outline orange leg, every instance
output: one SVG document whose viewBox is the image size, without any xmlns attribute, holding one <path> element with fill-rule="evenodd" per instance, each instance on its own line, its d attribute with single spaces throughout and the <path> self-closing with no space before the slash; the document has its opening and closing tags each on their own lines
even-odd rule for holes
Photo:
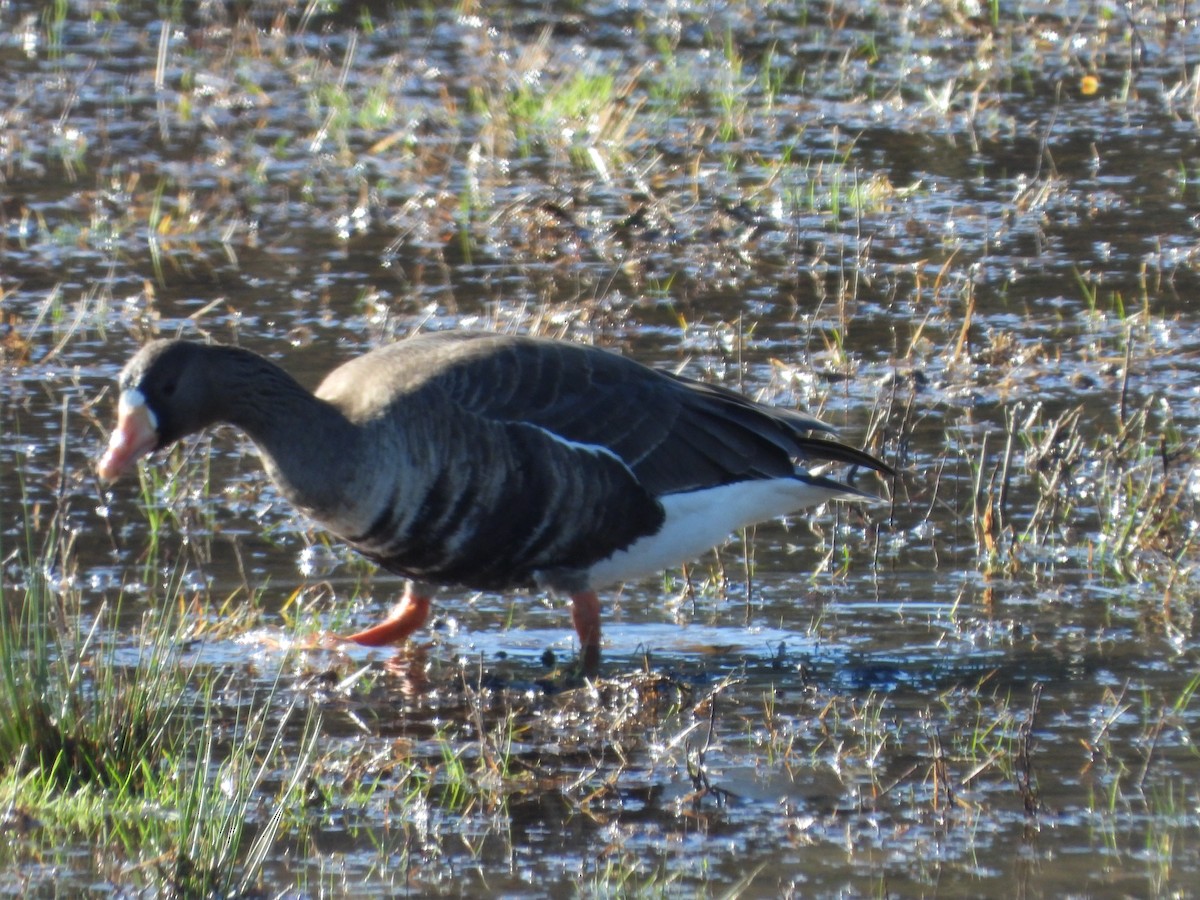
<svg viewBox="0 0 1200 900">
<path fill-rule="evenodd" d="M 402 642 L 424 625 L 429 615 L 431 603 L 430 597 L 417 593 L 412 584 L 409 583 L 399 604 L 394 608 L 390 617 L 377 625 L 352 635 L 346 636 L 346 640 L 373 647 Z"/>
<path fill-rule="evenodd" d="M 586 590 L 572 595 L 572 618 L 581 645 L 582 667 L 585 674 L 594 675 L 599 671 L 601 628 L 599 599 L 594 591 Z"/>
</svg>

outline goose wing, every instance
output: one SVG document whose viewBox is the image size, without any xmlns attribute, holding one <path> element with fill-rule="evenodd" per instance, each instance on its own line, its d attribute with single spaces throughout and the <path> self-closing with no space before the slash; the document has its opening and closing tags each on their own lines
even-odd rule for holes
<svg viewBox="0 0 1200 900">
<path fill-rule="evenodd" d="M 406 370 L 436 381 L 457 406 L 490 420 L 533 424 L 569 442 L 605 448 L 625 463 L 651 495 L 659 496 L 748 480 L 792 476 L 798 467 L 837 462 L 890 472 L 889 466 L 867 453 L 816 434 L 833 432 L 831 426 L 795 410 L 765 406 L 727 389 L 675 376 L 594 347 L 540 339 L 482 334 L 437 333 L 413 338 L 387 348 Z"/>
</svg>

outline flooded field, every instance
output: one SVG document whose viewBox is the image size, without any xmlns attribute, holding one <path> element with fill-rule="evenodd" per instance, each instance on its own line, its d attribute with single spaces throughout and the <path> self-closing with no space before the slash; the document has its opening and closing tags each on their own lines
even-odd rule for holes
<svg viewBox="0 0 1200 900">
<path fill-rule="evenodd" d="M 955 2 L 432 4 L 262 2 L 178 4 L 79 2 L 0 4 L 0 825 L 0 892 L 26 896 L 338 897 L 343 896 L 1188 896 L 1200 875 L 1200 646 L 1197 639 L 1200 374 L 1200 21 L 1192 4 Z M 115 378 L 128 356 L 155 335 L 237 343 L 274 359 L 311 387 L 332 367 L 389 340 L 449 327 L 567 337 L 820 416 L 901 472 L 873 485 L 887 500 L 759 526 L 688 566 L 605 595 L 602 677 L 579 678 L 567 602 L 553 596 L 442 591 L 430 630 L 402 650 L 348 649 L 323 636 L 377 622 L 403 587 L 306 523 L 270 486 L 248 440 L 223 427 L 157 456 L 133 479 L 102 487 L 94 470 L 115 418 Z"/>
</svg>

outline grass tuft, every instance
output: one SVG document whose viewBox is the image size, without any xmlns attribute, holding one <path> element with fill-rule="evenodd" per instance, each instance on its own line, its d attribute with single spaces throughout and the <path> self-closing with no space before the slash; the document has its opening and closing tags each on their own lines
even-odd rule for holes
<svg viewBox="0 0 1200 900">
<path fill-rule="evenodd" d="M 218 674 L 199 666 L 198 647 L 177 641 L 187 607 L 173 596 L 144 617 L 140 633 L 128 642 L 115 624 L 121 609 L 106 603 L 87 611 L 71 577 L 71 543 L 60 534 L 57 516 L 38 545 L 28 526 L 23 548 L 5 557 L 25 574 L 21 584 L 0 583 L 0 806 L 26 824 L 27 838 L 0 852 L 0 868 L 83 841 L 118 848 L 113 859 L 97 858 L 97 876 L 128 888 L 178 896 L 245 896 L 259 879 L 262 866 L 286 825 L 295 826 L 305 780 L 309 775 L 319 721 L 315 711 L 297 728 L 292 704 L 280 704 L 277 683 L 259 692 L 223 689 Z"/>
</svg>

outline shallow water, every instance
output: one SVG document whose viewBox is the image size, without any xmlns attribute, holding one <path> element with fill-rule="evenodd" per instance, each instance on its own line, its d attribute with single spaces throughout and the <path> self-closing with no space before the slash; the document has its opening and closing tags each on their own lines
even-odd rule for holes
<svg viewBox="0 0 1200 900">
<path fill-rule="evenodd" d="M 1197 327 L 1197 26 L 1187 6 L 1000 3 L 997 8 L 922 4 L 579 4 L 552 18 L 536 3 L 460 11 L 364 4 L 351 13 L 250 3 L 247 19 L 201 4 L 165 27 L 154 4 L 74 3 L 59 23 L 38 4 L 8 3 L 0 13 L 0 179 L 0 529 L 6 602 L 18 602 L 28 577 L 12 550 L 60 520 L 74 539 L 72 556 L 44 566 L 87 615 L 122 598 L 117 644 L 136 654 L 136 623 L 177 584 L 211 604 L 261 591 L 257 627 L 196 648 L 205 666 L 252 687 L 279 670 L 304 702 L 324 705 L 325 804 L 312 807 L 309 840 L 285 838 L 262 870 L 267 895 L 738 893 L 747 896 L 1186 894 L 1200 869 L 1195 747 L 1195 431 L 1200 414 L 1200 331 Z M 290 631 L 296 592 L 333 629 L 377 620 L 401 585 L 323 544 L 267 485 L 248 446 L 227 428 L 190 444 L 144 488 L 151 508 L 165 512 L 157 553 L 134 483 L 101 490 L 91 468 L 112 421 L 112 381 L 124 360 L 152 333 L 234 340 L 277 359 L 307 383 L 370 346 L 428 327 L 536 331 L 596 343 L 779 403 L 810 408 L 903 469 L 891 503 L 759 527 L 688 570 L 634 585 L 606 602 L 606 689 L 560 691 L 551 665 L 572 656 L 567 610 L 550 599 L 445 593 L 420 655 L 310 649 Z M 441 798 L 414 807 L 401 787 L 350 798 L 339 781 L 414 763 L 439 776 L 445 746 L 483 754 L 476 718 L 489 727 L 520 722 L 516 774 L 468 805 Z M 6 856 L 4 884 L 136 890 L 136 866 L 115 877 L 86 846 L 60 849 L 44 872 L 19 845 Z M 1163 511 L 1152 503 L 1161 485 L 1180 520 L 1133 547 L 1123 537 Z M 347 679 L 361 666 L 371 675 L 336 693 L 316 675 Z M 1117 450 L 1104 441 L 1146 414 Z"/>
</svg>

